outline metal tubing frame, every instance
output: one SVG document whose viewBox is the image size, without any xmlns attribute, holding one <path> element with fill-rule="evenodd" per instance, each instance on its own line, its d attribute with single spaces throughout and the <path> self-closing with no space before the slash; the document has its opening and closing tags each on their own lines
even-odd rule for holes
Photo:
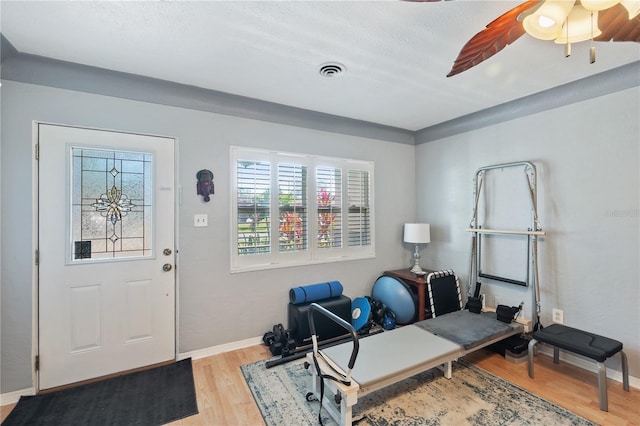
<svg viewBox="0 0 640 426">
<path fill-rule="evenodd" d="M 355 363 L 359 349 L 359 342 L 357 334 L 353 326 L 349 323 L 335 314 L 320 305 L 315 303 L 311 303 L 308 312 L 308 317 L 313 346 L 313 354 L 317 357 L 319 351 L 318 347 L 315 324 L 313 316 L 313 312 L 316 311 L 320 313 L 339 325 L 349 332 L 353 342 L 353 348 L 348 365 L 349 369 L 346 380 L 349 381 L 351 372 Z"/>
<path fill-rule="evenodd" d="M 598 394 L 599 398 L 599 408 L 603 411 L 608 411 L 608 399 L 607 384 L 606 367 L 605 362 L 596 361 L 597 367 Z M 538 341 L 533 337 L 528 344 L 528 374 L 530 378 L 534 379 L 534 358 Z M 628 362 L 627 357 L 623 350 L 620 350 L 623 384 L 623 390 L 629 392 L 629 385 Z M 558 365 L 560 361 L 560 348 L 553 345 L 553 362 Z"/>
<path fill-rule="evenodd" d="M 538 327 L 540 315 L 540 299 L 537 250 L 537 237 L 546 235 L 539 221 L 537 209 L 537 173 L 535 165 L 528 161 L 521 161 L 481 167 L 477 170 L 474 176 L 474 199 L 473 216 L 466 231 L 472 232 L 472 243 L 468 282 L 468 294 L 472 295 L 472 289 L 479 277 L 481 242 L 480 234 L 503 234 L 526 235 L 528 239 L 527 262 L 527 285 L 530 279 L 532 283 L 535 309 L 532 310 L 534 329 Z M 527 230 L 517 230 L 483 229 L 478 223 L 478 205 L 484 180 L 484 176 L 487 171 L 498 169 L 510 168 L 513 167 L 523 167 L 531 200 L 533 215 L 531 228 Z M 533 267 L 533 275 L 529 270 L 531 262 Z"/>
<path fill-rule="evenodd" d="M 317 368 L 313 370 L 313 379 L 312 392 L 318 396 L 321 404 L 326 401 L 327 403 L 324 408 L 328 411 L 331 416 L 342 425 L 352 424 L 352 411 L 351 407 L 357 402 L 357 391 L 360 387 L 351 381 L 351 373 L 357 357 L 359 349 L 359 342 L 357 334 L 354 328 L 351 324 L 320 305 L 316 303 L 311 303 L 308 312 L 308 319 L 313 345 L 313 351 L 306 356 L 313 360 Z M 341 389 L 340 384 L 347 386 L 350 392 L 344 394 L 340 390 L 340 411 L 333 406 L 326 395 L 322 395 L 322 391 L 318 392 L 318 388 L 323 389 L 322 379 L 327 376 L 322 374 L 321 370 L 320 361 L 339 374 L 342 374 L 338 366 L 325 357 L 319 352 L 315 324 L 313 316 L 313 312 L 318 312 L 348 331 L 353 342 L 353 346 L 348 365 L 348 370 L 345 375 L 345 380 L 338 380 L 334 383 L 336 387 L 329 385 L 328 388 L 336 390 Z"/>
</svg>

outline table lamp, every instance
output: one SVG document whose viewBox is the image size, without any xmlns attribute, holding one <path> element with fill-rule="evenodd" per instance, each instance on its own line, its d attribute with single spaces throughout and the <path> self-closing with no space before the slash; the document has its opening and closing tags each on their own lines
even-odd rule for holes
<svg viewBox="0 0 640 426">
<path fill-rule="evenodd" d="M 419 265 L 420 256 L 419 247 L 420 244 L 425 244 L 430 242 L 430 225 L 425 223 L 406 223 L 404 226 L 404 242 L 415 244 L 415 250 L 413 256 L 414 260 L 414 264 L 411 272 L 417 275 L 424 275 L 425 273 Z"/>
</svg>

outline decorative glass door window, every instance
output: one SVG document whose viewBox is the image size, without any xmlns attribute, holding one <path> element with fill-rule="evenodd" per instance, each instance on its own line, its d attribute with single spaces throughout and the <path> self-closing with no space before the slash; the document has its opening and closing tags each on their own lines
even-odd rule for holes
<svg viewBox="0 0 640 426">
<path fill-rule="evenodd" d="M 94 149 L 72 146 L 71 151 L 71 257 L 72 262 L 91 260 L 116 259 L 151 256 L 153 220 L 152 209 L 152 154 L 148 153 Z"/>
</svg>

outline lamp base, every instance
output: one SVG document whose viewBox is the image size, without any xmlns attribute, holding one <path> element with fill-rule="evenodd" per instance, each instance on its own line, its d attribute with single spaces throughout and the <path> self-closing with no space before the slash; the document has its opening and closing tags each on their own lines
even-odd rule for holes
<svg viewBox="0 0 640 426">
<path fill-rule="evenodd" d="M 421 266 L 417 264 L 413 266 L 413 268 L 409 271 L 417 275 L 426 275 L 426 272 L 420 267 Z"/>
<path fill-rule="evenodd" d="M 411 272 L 417 275 L 424 275 L 426 274 L 422 269 L 419 264 L 420 259 L 419 246 L 420 245 L 416 244 L 413 256 L 414 260 L 414 265 L 411 270 Z"/>
</svg>

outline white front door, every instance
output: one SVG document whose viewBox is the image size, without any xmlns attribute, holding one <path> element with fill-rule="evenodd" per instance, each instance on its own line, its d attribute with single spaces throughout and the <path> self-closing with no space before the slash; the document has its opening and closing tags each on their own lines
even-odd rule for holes
<svg viewBox="0 0 640 426">
<path fill-rule="evenodd" d="M 174 192 L 174 139 L 52 125 L 38 124 L 39 158 L 38 169 L 39 249 L 39 389 L 46 389 L 165 361 L 175 359 Z"/>
</svg>

